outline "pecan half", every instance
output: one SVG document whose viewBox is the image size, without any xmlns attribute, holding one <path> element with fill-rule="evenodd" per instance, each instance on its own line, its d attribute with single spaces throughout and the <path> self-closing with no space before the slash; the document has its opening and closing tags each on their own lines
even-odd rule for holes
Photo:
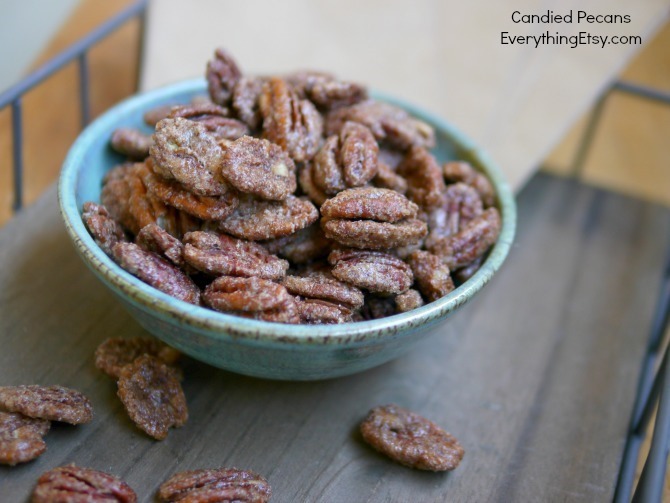
<svg viewBox="0 0 670 503">
<path fill-rule="evenodd" d="M 410 289 L 405 292 L 395 297 L 395 301 L 396 311 L 399 313 L 407 312 L 418 308 L 424 305 L 423 299 L 418 291 L 413 289 Z"/>
<path fill-rule="evenodd" d="M 403 177 L 399 175 L 385 163 L 379 160 L 377 173 L 371 182 L 377 187 L 393 190 L 401 194 L 406 194 L 408 187 L 407 181 Z"/>
<path fill-rule="evenodd" d="M 122 368 L 127 365 L 132 363 L 136 358 L 145 354 L 154 356 L 169 365 L 175 364 L 181 355 L 177 350 L 154 338 L 148 338 L 136 337 L 134 338 L 109 338 L 104 341 L 97 348 L 95 352 L 95 366 L 109 376 L 116 379 L 120 377 Z"/>
<path fill-rule="evenodd" d="M 262 88 L 267 79 L 260 77 L 243 77 L 238 80 L 233 89 L 232 104 L 232 108 L 238 118 L 247 125 L 250 129 L 255 130 L 260 126 L 262 118 L 260 111 L 259 99 L 262 92 Z"/>
<path fill-rule="evenodd" d="M 218 228 L 222 231 L 237 237 L 255 241 L 273 239 L 291 234 L 312 224 L 318 219 L 319 213 L 312 203 L 304 199 L 289 195 L 285 200 L 276 202 L 256 199 L 252 197 L 241 198 L 240 204 L 230 216 L 222 221 L 218 222 Z"/>
<path fill-rule="evenodd" d="M 495 192 L 493 186 L 486 176 L 474 169 L 469 163 L 461 161 L 454 161 L 443 164 L 443 170 L 444 178 L 449 182 L 462 182 L 473 187 L 479 194 L 485 207 L 493 206 L 495 199 Z"/>
<path fill-rule="evenodd" d="M 394 460 L 406 466 L 423 470 L 438 471 L 446 471 L 455 469 L 462 459 L 464 452 L 457 439 L 429 420 L 404 408 L 392 404 L 373 408 L 359 427 L 364 440 L 374 448 Z"/>
<path fill-rule="evenodd" d="M 159 440 L 166 438 L 170 427 L 181 427 L 188 421 L 188 411 L 185 397 L 179 381 L 179 373 L 156 357 L 148 354 L 143 354 L 121 369 L 118 381 L 118 395 L 132 421 L 142 430 L 150 436 Z"/>
<path fill-rule="evenodd" d="M 41 419 L 30 418 L 20 413 L 0 411 L 0 464 L 13 465 L 30 461 L 36 458 L 46 451 L 47 446 L 43 439 L 50 427 L 50 421 Z"/>
<path fill-rule="evenodd" d="M 113 219 L 105 207 L 92 202 L 86 202 L 83 206 L 82 218 L 87 228 L 95 241 L 105 253 L 109 255 L 113 246 L 120 241 L 127 241 L 126 235 L 121 226 L 117 221 Z"/>
<path fill-rule="evenodd" d="M 344 306 L 334 303 L 318 299 L 297 299 L 297 308 L 300 318 L 300 323 L 313 324 L 338 324 L 352 321 L 352 310 Z"/>
<path fill-rule="evenodd" d="M 155 253 L 166 258 L 179 267 L 183 266 L 184 262 L 183 255 L 183 246 L 182 242 L 155 224 L 149 224 L 141 229 L 136 238 L 136 244 L 146 251 Z"/>
<path fill-rule="evenodd" d="M 149 156 L 149 150 L 152 143 L 152 138 L 150 134 L 146 134 L 136 129 L 130 128 L 118 128 L 113 132 L 110 143 L 113 149 L 132 160 L 142 161 Z"/>
<path fill-rule="evenodd" d="M 218 140 L 234 140 L 243 136 L 249 133 L 249 127 L 244 123 L 228 116 L 228 110 L 213 103 L 183 105 L 172 108 L 168 117 L 173 118 L 181 117 L 202 124 L 211 135 Z"/>
<path fill-rule="evenodd" d="M 242 74 L 237 64 L 232 56 L 229 52 L 222 48 L 216 48 L 214 58 L 207 63 L 206 77 L 208 84 L 208 90 L 212 101 L 217 104 L 222 106 L 227 105 L 231 98 L 234 87 L 241 77 Z"/>
<path fill-rule="evenodd" d="M 425 210 L 431 210 L 444 204 L 444 193 L 446 189 L 441 170 L 434 156 L 423 147 L 411 147 L 405 157 L 397 169 L 397 173 L 405 178 L 408 184 L 407 196 Z"/>
<path fill-rule="evenodd" d="M 417 219 L 405 219 L 394 223 L 380 222 L 369 220 L 357 220 L 335 219 L 329 220 L 324 218 L 320 222 L 327 238 L 334 240 L 342 245 L 357 248 L 379 250 L 386 250 L 418 243 L 427 234 L 427 227 L 425 223 Z"/>
<path fill-rule="evenodd" d="M 93 416 L 92 405 L 86 396 L 75 390 L 59 386 L 21 385 L 23 386 L 12 386 L 0 387 L 0 408 L 10 412 L 17 412 L 29 417 L 54 421 L 66 422 L 75 425 L 89 422 Z"/>
<path fill-rule="evenodd" d="M 471 263 L 484 254 L 496 241 L 500 232 L 501 225 L 500 214 L 496 208 L 488 208 L 480 215 L 472 220 L 457 234 L 438 239 L 429 245 L 429 251 L 440 257 L 443 263 L 447 265 L 450 270 L 461 268 Z"/>
<path fill-rule="evenodd" d="M 328 199 L 328 195 L 319 187 L 314 183 L 314 166 L 313 162 L 307 162 L 299 169 L 298 180 L 301 189 L 304 193 L 315 205 L 320 206 Z"/>
<path fill-rule="evenodd" d="M 199 305 L 200 291 L 193 281 L 182 271 L 159 256 L 153 253 L 144 250 L 134 243 L 117 243 L 112 250 L 114 260 L 124 269 L 151 286 L 167 294 L 189 303 Z"/>
<path fill-rule="evenodd" d="M 225 194 L 228 190 L 226 184 L 220 179 L 219 174 L 223 152 L 216 140 L 206 129 L 202 124 L 182 118 L 168 119 L 161 120 L 156 126 L 156 130 L 153 136 L 154 142 L 150 150 L 154 171 L 164 178 L 176 180 L 195 194 L 207 196 L 216 196 Z"/>
<path fill-rule="evenodd" d="M 221 166 L 221 174 L 224 179 L 240 191 L 254 195 L 267 200 L 284 200 L 295 191 L 297 186 L 294 162 L 280 147 L 266 140 L 243 136 L 229 145 L 224 154 Z"/>
<path fill-rule="evenodd" d="M 455 289 L 450 273 L 449 267 L 443 263 L 441 259 L 437 256 L 425 251 L 418 250 L 410 254 L 408 258 L 408 262 L 412 270 L 419 289 L 430 303 L 446 295 Z"/>
<path fill-rule="evenodd" d="M 83 503 L 134 503 L 138 500 L 135 492 L 123 481 L 119 478 L 93 469 L 76 466 L 72 464 L 55 468 L 42 474 L 38 480 L 31 499 L 31 503 L 58 503 L 62 502 Z"/>
<path fill-rule="evenodd" d="M 254 472 L 232 468 L 220 468 L 218 469 L 205 469 L 181 472 L 174 475 L 160 486 L 158 493 L 159 500 L 170 503 L 176 502 L 205 503 L 224 502 L 255 503 L 265 503 L 269 501 L 271 496 L 271 488 L 266 479 Z"/>
<path fill-rule="evenodd" d="M 361 291 L 355 287 L 337 280 L 331 274 L 324 272 L 316 272 L 303 276 L 286 276 L 282 281 L 282 283 L 289 293 L 300 296 L 304 298 L 325 300 L 348 307 L 352 309 L 358 309 L 363 305 L 364 297 Z"/>
<path fill-rule="evenodd" d="M 363 187 L 345 190 L 325 202 L 321 207 L 322 216 L 329 219 L 339 218 L 354 219 L 368 219 L 383 222 L 396 222 L 403 219 L 416 217 L 419 207 L 400 193 L 387 189 Z"/>
<path fill-rule="evenodd" d="M 184 259 L 188 264 L 197 269 L 212 275 L 240 276 L 249 277 L 255 276 L 267 279 L 280 279 L 284 276 L 289 266 L 288 262 L 268 253 L 265 248 L 258 244 L 233 238 L 229 236 L 210 232 L 193 232 L 184 235 Z"/>
<path fill-rule="evenodd" d="M 407 264 L 395 256 L 385 253 L 360 250 L 334 250 L 328 257 L 329 263 L 334 266 L 331 274 L 336 278 L 347 283 L 374 293 L 393 294 L 399 294 L 409 289 L 413 281 L 412 271 Z"/>
<path fill-rule="evenodd" d="M 284 149 L 295 161 L 305 161 L 311 159 L 318 150 L 323 129 L 323 119 L 312 103 L 306 100 L 299 100 L 295 93 L 285 81 L 276 77 L 272 77 L 264 84 L 262 93 L 259 99 L 260 108 L 263 119 L 263 136 Z"/>
</svg>

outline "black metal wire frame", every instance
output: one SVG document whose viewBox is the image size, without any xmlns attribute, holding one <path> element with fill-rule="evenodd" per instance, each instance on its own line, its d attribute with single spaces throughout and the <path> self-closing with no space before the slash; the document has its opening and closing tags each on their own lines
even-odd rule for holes
<svg viewBox="0 0 670 503">
<path fill-rule="evenodd" d="M 661 502 L 665 483 L 667 461 L 670 445 L 670 346 L 665 339 L 670 319 L 670 249 L 669 247 L 664 267 L 661 287 L 639 379 L 637 392 L 615 494 L 614 501 L 618 503 L 631 502 Z M 670 105 L 670 93 L 626 82 L 619 81 L 612 84 L 599 98 L 590 117 L 578 148 L 573 165 L 572 177 L 578 178 L 582 172 L 608 97 L 614 92 L 621 92 L 662 104 Z M 656 415 L 650 449 L 634 493 L 633 489 L 635 474 L 639 458 L 640 450 L 655 410 Z"/>
<path fill-rule="evenodd" d="M 23 205 L 23 138 L 22 99 L 24 94 L 76 59 L 78 64 L 81 128 L 85 127 L 90 119 L 88 51 L 99 42 L 128 22 L 137 18 L 140 22 L 140 42 L 138 50 L 138 70 L 137 74 L 139 83 L 139 67 L 142 56 L 146 15 L 148 0 L 139 0 L 112 18 L 72 45 L 16 84 L 0 94 L 0 110 L 11 105 L 12 123 L 13 194 L 13 211 L 19 211 Z"/>
</svg>

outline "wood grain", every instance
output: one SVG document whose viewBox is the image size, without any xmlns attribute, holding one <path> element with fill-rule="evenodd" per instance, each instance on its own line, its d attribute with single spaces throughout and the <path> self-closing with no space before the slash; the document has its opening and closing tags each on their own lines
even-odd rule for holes
<svg viewBox="0 0 670 503">
<path fill-rule="evenodd" d="M 141 501 L 150 501 L 158 485 L 177 470 L 226 465 L 253 469 L 265 475 L 273 486 L 274 502 L 351 501 L 390 502 L 417 501 L 585 501 L 610 501 L 613 493 L 665 250 L 670 210 L 545 175 L 537 175 L 519 197 L 519 237 L 507 263 L 482 293 L 405 357 L 355 376 L 312 383 L 277 382 L 243 377 L 187 360 L 185 387 L 191 419 L 161 443 L 145 437 L 124 415 L 112 382 L 93 367 L 93 349 L 107 336 L 137 336 L 144 333 L 78 259 L 60 224 L 53 189 L 0 232 L 0 384 L 56 383 L 80 389 L 92 398 L 96 415 L 92 423 L 77 427 L 55 425 L 47 437 L 48 450 L 38 461 L 14 468 L 0 467 L 0 493 L 8 503 L 25 501 L 39 473 L 70 461 L 120 475 L 137 491 Z M 462 465 L 451 474 L 420 473 L 392 463 L 363 444 L 356 427 L 371 406 L 394 401 L 431 418 L 459 438 L 467 451 Z"/>
</svg>

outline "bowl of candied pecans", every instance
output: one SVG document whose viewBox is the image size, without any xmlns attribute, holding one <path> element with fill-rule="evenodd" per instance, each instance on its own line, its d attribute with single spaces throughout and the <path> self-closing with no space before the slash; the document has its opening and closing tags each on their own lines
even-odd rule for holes
<svg viewBox="0 0 670 503">
<path fill-rule="evenodd" d="M 401 355 L 484 287 L 505 260 L 515 233 L 516 211 L 513 193 L 498 169 L 484 152 L 444 119 L 399 100 L 317 71 L 267 77 L 244 76 L 229 53 L 219 48 L 207 66 L 206 79 L 185 81 L 131 97 L 104 113 L 81 133 L 65 159 L 59 183 L 59 202 L 66 229 L 87 266 L 117 297 L 143 327 L 167 343 L 197 359 L 234 372 L 268 378 L 304 380 L 342 376 L 368 369 Z"/>
</svg>

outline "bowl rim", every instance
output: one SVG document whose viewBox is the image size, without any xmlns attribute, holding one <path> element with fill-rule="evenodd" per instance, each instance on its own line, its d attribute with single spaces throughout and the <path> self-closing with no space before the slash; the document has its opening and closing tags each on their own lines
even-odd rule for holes
<svg viewBox="0 0 670 503">
<path fill-rule="evenodd" d="M 151 107 L 157 101 L 165 100 L 176 94 L 206 92 L 205 79 L 193 79 L 179 82 L 137 94 L 113 106 L 88 125 L 75 140 L 64 161 L 58 184 L 58 196 L 61 215 L 67 232 L 84 261 L 121 296 L 128 296 L 132 302 L 143 309 L 208 332 L 210 336 L 222 339 L 230 338 L 278 344 L 294 343 L 318 345 L 368 340 L 401 333 L 442 319 L 466 302 L 487 283 L 502 264 L 509 252 L 516 229 L 516 205 L 512 190 L 494 161 L 468 137 L 445 120 L 410 103 L 377 91 L 371 92 L 372 97 L 400 107 L 443 132 L 469 160 L 480 166 L 493 184 L 500 210 L 502 223 L 499 237 L 482 266 L 471 278 L 446 296 L 412 311 L 380 319 L 334 325 L 290 325 L 243 318 L 190 304 L 170 296 L 150 286 L 124 270 L 110 259 L 94 241 L 85 227 L 76 200 L 77 176 L 85 154 L 101 133 L 113 127 L 119 118 Z"/>
</svg>

